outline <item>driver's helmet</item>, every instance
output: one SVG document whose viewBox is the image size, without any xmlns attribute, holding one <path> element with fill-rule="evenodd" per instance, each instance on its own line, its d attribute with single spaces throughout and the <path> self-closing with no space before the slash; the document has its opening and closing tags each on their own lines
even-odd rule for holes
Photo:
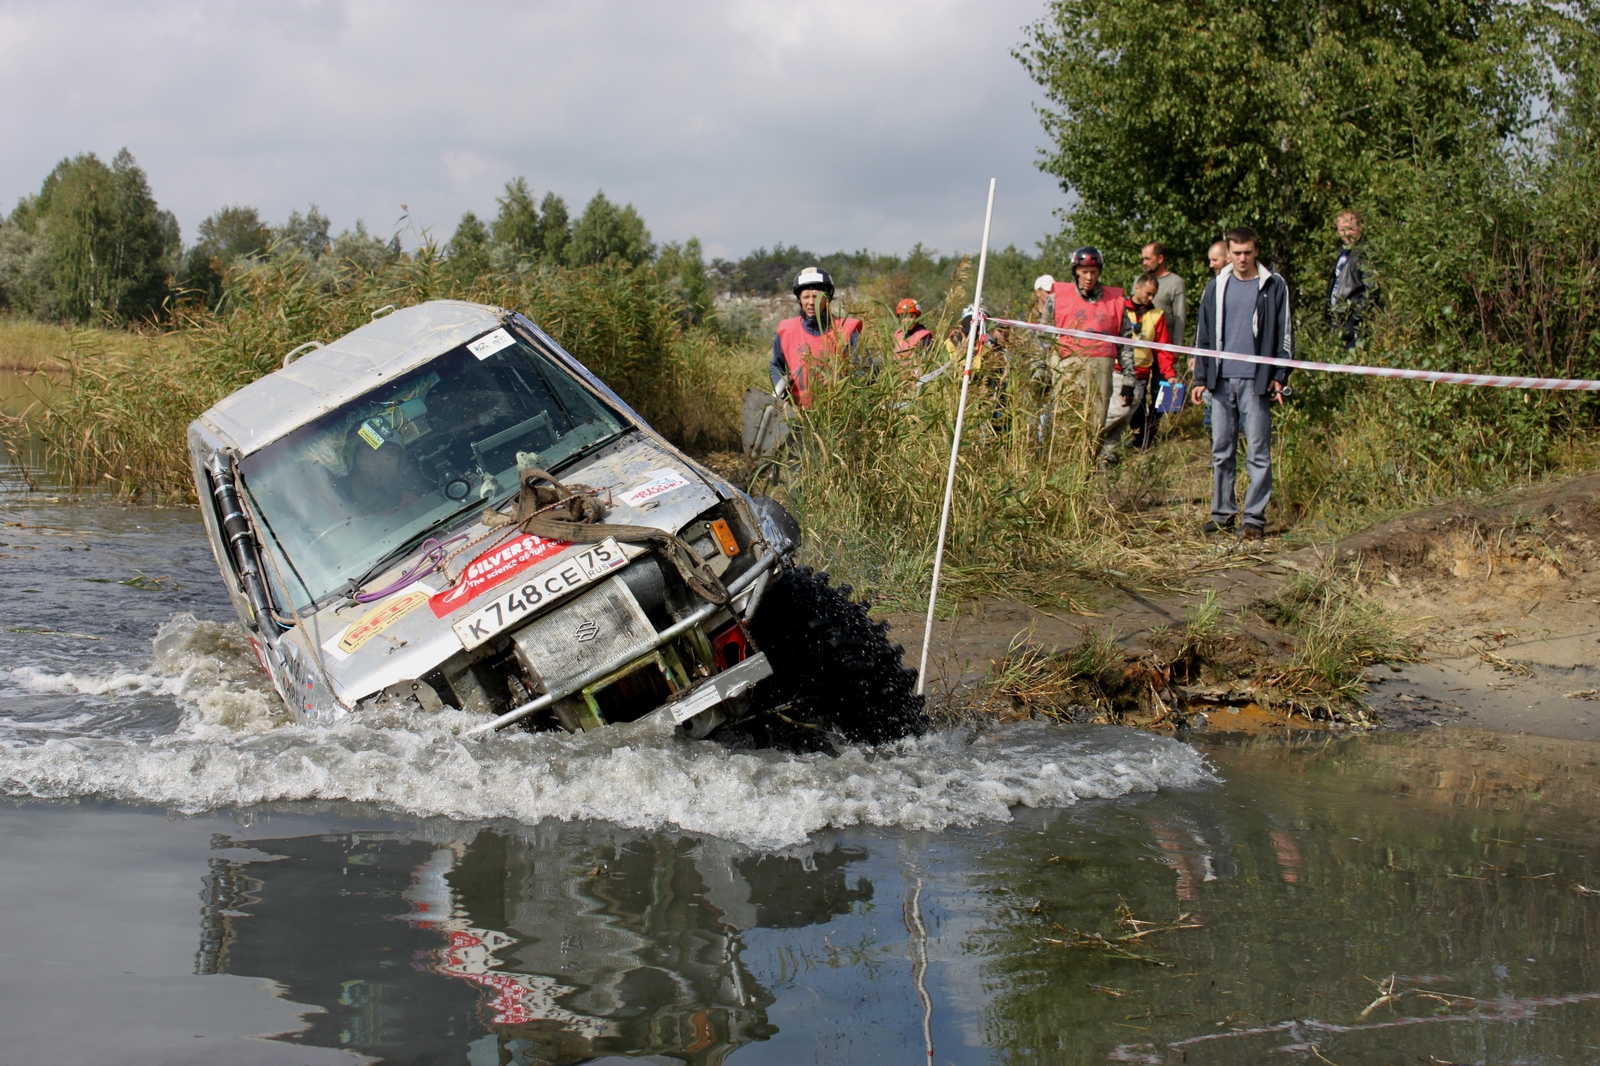
<svg viewBox="0 0 1600 1066">
<path fill-rule="evenodd" d="M 802 269 L 796 277 L 793 287 L 793 294 L 798 298 L 803 291 L 809 289 L 822 290 L 830 300 L 835 292 L 833 279 L 827 271 L 815 266 L 807 266 Z"/>
<path fill-rule="evenodd" d="M 1071 266 L 1074 271 L 1080 266 L 1091 263 L 1104 271 L 1104 257 L 1098 249 L 1092 246 L 1085 246 L 1077 249 L 1071 254 Z"/>
</svg>

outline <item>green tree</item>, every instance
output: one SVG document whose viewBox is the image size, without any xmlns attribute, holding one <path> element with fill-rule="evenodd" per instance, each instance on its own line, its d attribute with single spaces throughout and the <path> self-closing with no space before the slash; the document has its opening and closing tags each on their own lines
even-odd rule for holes
<svg viewBox="0 0 1600 1066">
<path fill-rule="evenodd" d="M 313 202 L 305 215 L 293 210 L 283 226 L 275 228 L 272 233 L 274 247 L 282 254 L 302 254 L 315 262 L 332 250 L 332 240 L 330 236 L 331 223 L 327 216 L 323 215 Z"/>
<path fill-rule="evenodd" d="M 479 277 L 489 269 L 491 236 L 489 229 L 472 211 L 466 211 L 463 215 L 451 239 L 446 243 L 444 251 L 452 273 L 463 280 Z"/>
<path fill-rule="evenodd" d="M 539 213 L 525 179 L 518 177 L 506 183 L 504 195 L 496 200 L 501 208 L 492 226 L 494 242 L 515 262 L 540 259 L 542 250 Z"/>
<path fill-rule="evenodd" d="M 730 292 L 775 295 L 789 291 L 796 275 L 803 266 L 821 264 L 822 258 L 815 253 L 802 249 L 798 245 L 784 246 L 780 241 L 769 251 L 763 245 L 736 262 L 717 259 L 712 266 Z"/>
<path fill-rule="evenodd" d="M 271 238 L 270 228 L 262 221 L 257 208 L 237 205 L 223 208 L 201 222 L 197 229 L 199 244 L 215 250 L 220 254 L 231 256 L 254 256 L 265 251 Z"/>
<path fill-rule="evenodd" d="M 567 205 L 562 197 L 550 192 L 540 201 L 539 240 L 544 260 L 548 263 L 557 265 L 565 263 L 571 235 L 571 227 Z"/>
<path fill-rule="evenodd" d="M 400 258 L 402 252 L 398 232 L 386 240 L 368 231 L 363 220 L 358 219 L 353 230 L 344 230 L 333 240 L 329 255 L 334 263 L 341 267 L 352 265 L 367 272 L 375 271 L 382 265 Z"/>
<path fill-rule="evenodd" d="M 697 238 L 692 237 L 683 244 L 669 243 L 663 247 L 654 266 L 658 276 L 680 302 L 682 319 L 689 325 L 701 325 L 714 320 L 714 303 L 704 261 L 702 245 Z"/>
<path fill-rule="evenodd" d="M 571 266 L 584 266 L 602 263 L 614 257 L 633 266 L 640 266 L 648 262 L 654 252 L 654 245 L 642 219 L 631 203 L 618 208 L 600 190 L 591 200 L 573 228 L 571 243 L 567 260 Z"/>
<path fill-rule="evenodd" d="M 166 295 L 180 244 L 176 220 L 155 203 L 146 176 L 125 147 L 108 167 L 91 152 L 61 161 L 46 179 L 31 210 L 39 233 L 49 245 L 50 281 L 61 316 L 80 321 L 98 317 L 118 321 L 155 314 Z"/>
<path fill-rule="evenodd" d="M 215 307 L 223 292 L 226 271 L 237 263 L 258 257 L 265 253 L 272 239 L 271 229 L 263 222 L 256 207 L 237 205 L 222 208 L 201 222 L 197 229 L 199 240 L 187 253 L 180 276 L 180 288 L 203 296 L 208 306 Z"/>
<path fill-rule="evenodd" d="M 0 227 L 0 311 L 29 315 L 46 321 L 60 318 L 51 272 L 49 246 L 40 221 L 36 195 L 22 198 L 10 217 Z"/>
<path fill-rule="evenodd" d="M 1040 165 L 1078 199 L 1065 215 L 1068 241 L 1101 245 L 1119 273 L 1135 268 L 1139 245 L 1157 239 L 1176 251 L 1181 266 L 1198 273 L 1206 247 L 1226 227 L 1248 223 L 1263 234 L 1264 255 L 1273 266 L 1302 282 L 1311 247 L 1330 243 L 1330 219 L 1337 210 L 1378 196 L 1391 166 L 1423 150 L 1445 158 L 1481 150 L 1485 134 L 1501 141 L 1527 132 L 1542 90 L 1545 5 L 1525 0 L 1054 0 L 1016 54 L 1050 102 L 1040 115 L 1051 142 Z"/>
</svg>

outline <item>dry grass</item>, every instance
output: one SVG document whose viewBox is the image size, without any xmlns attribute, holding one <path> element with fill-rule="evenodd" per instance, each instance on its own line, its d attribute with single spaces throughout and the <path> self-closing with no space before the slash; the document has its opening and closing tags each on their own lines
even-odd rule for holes
<svg viewBox="0 0 1600 1066">
<path fill-rule="evenodd" d="M 1125 452 L 1123 463 L 1104 473 L 1095 468 L 1095 430 L 1085 417 L 1085 393 L 1069 384 L 1054 391 L 1034 374 L 1047 348 L 1030 337 L 1017 337 L 1004 358 L 991 351 L 971 388 L 946 552 L 945 583 L 950 601 L 991 595 L 1091 614 L 1106 584 L 1167 589 L 1204 570 L 1233 563 L 1198 535 L 1203 513 L 1191 503 L 1208 474 L 1187 413 L 1150 453 Z M 778 491 L 806 526 L 810 555 L 887 608 L 910 609 L 924 605 L 961 382 L 954 369 L 919 390 L 914 373 L 879 355 L 875 373 L 843 366 L 815 390 L 812 409 L 798 419 L 792 461 Z"/>
<path fill-rule="evenodd" d="M 978 695 L 970 710 L 1002 722 L 1033 718 L 1047 718 L 1065 722 L 1112 715 L 1115 706 L 1107 688 L 1119 688 L 1120 672 L 1114 680 L 1113 670 L 1121 664 L 1122 655 L 1110 630 L 1088 631 L 1077 645 L 1063 652 L 1034 644 L 1027 633 L 1015 639 L 1005 658 L 993 664 L 989 677 L 977 690 Z"/>
<path fill-rule="evenodd" d="M 51 471 L 77 487 L 103 487 L 137 498 L 180 499 L 192 497 L 185 434 L 189 422 L 221 398 L 279 366 L 284 353 L 308 340 L 331 340 L 369 321 L 372 311 L 388 304 L 402 307 L 437 298 L 462 298 L 520 310 L 532 318 L 612 386 L 652 424 L 685 447 L 704 450 L 737 445 L 741 396 L 754 375 L 751 353 L 731 348 L 709 330 L 684 328 L 674 294 L 649 273 L 603 268 L 546 271 L 481 279 L 465 285 L 428 257 L 400 260 L 370 272 L 349 266 L 332 293 L 302 262 L 269 262 L 236 279 L 218 311 L 188 311 L 165 334 L 151 335 L 89 330 L 64 334 L 69 380 L 23 417 L 0 417 L 7 447 L 17 457 L 26 441 L 36 441 Z"/>
<path fill-rule="evenodd" d="M 1366 667 L 1375 663 L 1414 660 L 1417 651 L 1394 614 L 1361 592 L 1359 569 L 1345 570 L 1329 565 L 1317 572 L 1297 574 L 1261 610 L 1268 620 L 1293 636 L 1297 644 L 1287 664 L 1262 682 L 1262 687 L 1281 700 L 1304 706 L 1327 708 L 1350 703 L 1364 691 L 1362 677 Z"/>
<path fill-rule="evenodd" d="M 0 371 L 63 371 L 67 369 L 69 352 L 75 330 L 22 318 L 0 317 Z"/>
</svg>

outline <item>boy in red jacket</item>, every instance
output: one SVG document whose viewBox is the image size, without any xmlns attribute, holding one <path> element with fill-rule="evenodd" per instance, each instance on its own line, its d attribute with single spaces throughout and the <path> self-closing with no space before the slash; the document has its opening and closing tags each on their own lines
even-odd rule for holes
<svg viewBox="0 0 1600 1066">
<path fill-rule="evenodd" d="M 1136 430 L 1135 439 L 1143 445 L 1141 427 L 1149 427 L 1146 432 L 1154 432 L 1146 411 L 1147 395 L 1153 394 L 1152 370 L 1159 370 L 1159 380 L 1178 381 L 1172 353 L 1145 347 L 1134 347 L 1132 360 L 1133 370 L 1131 376 L 1120 371 L 1114 375 L 1113 386 L 1116 395 L 1109 407 L 1104 438 L 1108 449 L 1114 449 L 1125 431 L 1131 427 Z M 1140 276 L 1133 285 L 1131 298 L 1126 301 L 1124 335 L 1161 344 L 1170 343 L 1169 329 L 1163 312 L 1153 305 L 1159 282 L 1152 271 Z"/>
</svg>

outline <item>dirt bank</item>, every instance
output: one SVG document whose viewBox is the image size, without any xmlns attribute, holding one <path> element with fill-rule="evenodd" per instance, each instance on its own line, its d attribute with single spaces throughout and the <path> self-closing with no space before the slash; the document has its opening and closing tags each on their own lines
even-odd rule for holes
<svg viewBox="0 0 1600 1066">
<path fill-rule="evenodd" d="M 1271 699 L 1271 680 L 1293 656 L 1300 640 L 1272 621 L 1271 600 L 1298 574 L 1322 572 L 1330 559 L 1344 566 L 1359 564 L 1352 587 L 1396 613 L 1420 661 L 1367 668 L 1365 693 L 1349 718 L 1359 727 L 1364 716 L 1393 729 L 1458 723 L 1498 731 L 1600 741 L 1600 474 L 1515 491 L 1492 500 L 1456 502 L 1406 516 L 1336 542 L 1291 550 L 1275 540 L 1247 552 L 1242 546 L 1224 549 L 1237 565 L 1198 577 L 1173 593 L 1144 591 L 1114 581 L 1104 588 L 1098 617 L 1047 612 L 1010 600 L 963 603 L 958 616 L 935 622 L 928 691 L 941 694 L 979 691 L 1019 643 L 1052 650 L 1082 647 L 1097 634 L 1112 636 L 1124 670 L 1167 669 L 1142 681 L 1158 695 L 1144 698 L 1147 719 L 1175 700 L 1174 711 L 1207 707 L 1210 727 L 1266 729 L 1339 725 L 1282 713 L 1283 701 Z M 1211 592 L 1221 612 L 1202 670 L 1171 664 L 1186 625 Z M 922 635 L 922 617 L 901 613 L 887 615 L 913 666 Z"/>
</svg>

